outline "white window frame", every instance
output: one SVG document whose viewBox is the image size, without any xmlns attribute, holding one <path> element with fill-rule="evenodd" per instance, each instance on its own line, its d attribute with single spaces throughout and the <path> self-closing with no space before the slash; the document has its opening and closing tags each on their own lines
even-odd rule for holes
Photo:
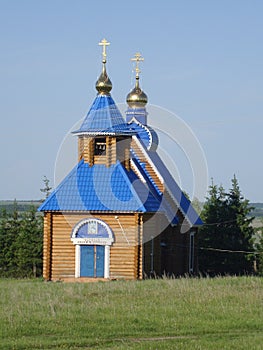
<svg viewBox="0 0 263 350">
<path fill-rule="evenodd" d="M 72 231 L 71 240 L 75 247 L 75 278 L 80 278 L 80 249 L 81 245 L 101 245 L 105 246 L 104 253 L 104 278 L 110 278 L 110 247 L 114 241 L 113 233 L 109 226 L 103 221 L 98 219 L 85 219 L 76 224 Z M 108 234 L 108 238 L 76 238 L 79 229 L 84 225 L 90 222 L 94 223 L 94 220 L 97 224 L 100 224 L 105 227 Z"/>
</svg>

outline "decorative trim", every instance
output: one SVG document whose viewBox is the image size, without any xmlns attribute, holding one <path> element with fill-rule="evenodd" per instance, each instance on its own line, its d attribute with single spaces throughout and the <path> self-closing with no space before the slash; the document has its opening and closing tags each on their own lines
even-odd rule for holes
<svg viewBox="0 0 263 350">
<path fill-rule="evenodd" d="M 76 245 L 75 248 L 75 278 L 79 278 L 80 276 L 80 245 Z"/>
<path fill-rule="evenodd" d="M 149 147 L 148 145 L 147 150 L 150 150 L 152 145 L 152 135 L 150 131 L 147 127 L 147 126 L 141 123 L 134 117 L 127 123 L 130 124 L 133 122 L 137 124 L 144 129 L 145 129 L 145 130 L 147 133 L 149 137 Z"/>
<path fill-rule="evenodd" d="M 132 131 L 127 130 L 125 133 L 125 131 L 115 132 L 99 131 L 99 130 L 97 131 L 82 131 L 78 132 L 78 131 L 71 133 L 77 136 L 87 135 L 88 136 L 96 136 L 100 135 L 111 136 L 124 136 L 129 135 L 127 136 L 136 135 L 136 132 L 131 130 Z"/>
<path fill-rule="evenodd" d="M 97 219 L 83 219 L 75 225 L 72 231 L 72 236 L 71 240 L 75 246 L 75 278 L 80 278 L 80 266 L 81 262 L 80 259 L 80 255 L 81 245 L 101 245 L 105 246 L 104 253 L 104 278 L 110 278 L 110 247 L 113 243 L 114 239 L 112 231 L 108 225 L 104 221 Z M 76 236 L 80 228 L 84 225 L 91 222 L 96 224 L 96 226 L 101 225 L 105 228 L 107 232 L 109 237 L 103 238 L 98 237 L 84 238 L 77 238 Z"/>
<path fill-rule="evenodd" d="M 114 241 L 114 239 L 112 231 L 108 225 L 103 221 L 98 219 L 84 219 L 82 220 L 76 224 L 72 231 L 71 240 L 72 241 L 74 245 L 111 245 Z M 90 237 L 80 238 L 76 237 L 79 230 L 83 225 L 84 225 L 89 223 L 96 223 L 96 225 L 100 224 L 101 225 L 106 229 L 108 236 L 109 237 Z"/>
<path fill-rule="evenodd" d="M 146 183 L 146 181 L 137 167 L 132 159 L 131 160 L 131 164 L 132 168 L 134 171 L 138 176 L 143 183 Z"/>
<path fill-rule="evenodd" d="M 132 136 L 132 139 L 135 140 L 136 144 L 137 144 L 149 163 L 151 165 L 155 172 L 161 183 L 164 184 L 164 180 L 160 173 L 151 159 L 148 155 L 145 149 L 142 145 L 140 141 L 138 140 L 136 136 Z"/>
<path fill-rule="evenodd" d="M 111 246 L 107 245 L 105 247 L 104 265 L 104 278 L 109 278 L 110 276 L 110 247 Z"/>
</svg>

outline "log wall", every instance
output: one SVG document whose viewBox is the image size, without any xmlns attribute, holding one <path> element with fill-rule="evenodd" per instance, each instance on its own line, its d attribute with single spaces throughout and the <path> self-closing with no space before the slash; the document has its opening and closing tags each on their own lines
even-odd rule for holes
<svg viewBox="0 0 263 350">
<path fill-rule="evenodd" d="M 114 235 L 114 242 L 110 248 L 110 278 L 115 279 L 136 279 L 141 275 L 139 266 L 141 266 L 140 259 L 141 253 L 138 245 L 140 237 L 139 234 L 138 222 L 140 221 L 138 214 L 118 214 L 118 218 L 113 214 L 94 214 L 93 216 L 85 214 L 46 213 L 44 227 L 44 267 L 43 274 L 45 279 L 58 280 L 72 279 L 75 275 L 75 247 L 71 240 L 71 234 L 72 230 L 77 223 L 83 219 L 94 218 L 100 219 L 110 226 Z"/>
</svg>

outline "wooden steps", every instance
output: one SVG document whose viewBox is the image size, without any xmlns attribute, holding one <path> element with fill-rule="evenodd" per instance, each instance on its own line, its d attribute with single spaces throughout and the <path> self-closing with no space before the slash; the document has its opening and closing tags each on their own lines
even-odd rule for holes
<svg viewBox="0 0 263 350">
<path fill-rule="evenodd" d="M 131 145 L 132 150 L 136 155 L 139 158 L 140 162 L 144 163 L 145 169 L 158 188 L 161 192 L 164 192 L 164 186 L 163 179 L 161 179 L 159 175 L 150 162 L 147 158 L 147 157 L 143 148 L 137 140 L 138 139 L 132 138 Z"/>
</svg>

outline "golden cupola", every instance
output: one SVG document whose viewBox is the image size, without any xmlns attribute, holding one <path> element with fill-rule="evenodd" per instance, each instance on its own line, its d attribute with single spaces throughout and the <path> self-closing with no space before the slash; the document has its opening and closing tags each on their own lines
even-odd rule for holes
<svg viewBox="0 0 263 350">
<path fill-rule="evenodd" d="M 136 74 L 136 79 L 135 86 L 126 97 L 126 101 L 129 107 L 132 108 L 144 108 L 148 101 L 148 97 L 147 96 L 140 87 L 139 84 L 139 75 L 140 71 L 139 66 L 139 62 L 144 60 L 140 53 L 136 53 L 135 56 L 131 60 L 136 62 L 136 66 L 135 70 Z"/>
<path fill-rule="evenodd" d="M 107 74 L 106 69 L 106 45 L 107 47 L 110 43 L 105 39 L 104 39 L 98 44 L 102 46 L 103 46 L 102 58 L 102 62 L 103 66 L 102 67 L 102 71 L 97 81 L 96 82 L 96 89 L 98 92 L 98 94 L 104 95 L 109 95 L 111 90 L 112 90 L 112 84 L 110 79 Z"/>
</svg>

